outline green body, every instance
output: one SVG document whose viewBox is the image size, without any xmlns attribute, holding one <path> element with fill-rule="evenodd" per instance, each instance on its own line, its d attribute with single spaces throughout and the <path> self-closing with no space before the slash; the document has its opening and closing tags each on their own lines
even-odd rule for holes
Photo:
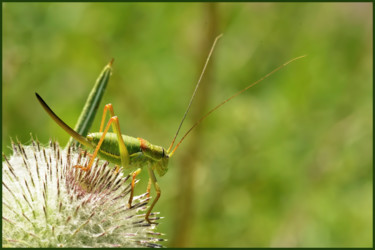
<svg viewBox="0 0 375 250">
<path fill-rule="evenodd" d="M 134 138 L 130 136 L 122 135 L 123 140 L 128 152 L 129 156 L 129 165 L 127 169 L 133 169 L 142 168 L 146 164 L 150 164 L 153 170 L 156 170 L 160 176 L 162 176 L 167 172 L 168 168 L 169 155 L 168 155 L 163 147 L 154 145 L 143 139 Z M 119 141 L 116 133 L 106 133 L 105 137 L 101 146 L 98 152 L 98 154 L 101 158 L 106 160 L 117 165 L 121 166 L 121 163 L 119 147 Z M 98 143 L 103 134 L 101 131 L 96 133 L 91 133 L 87 136 L 87 140 L 93 144 L 94 148 Z"/>
<path fill-rule="evenodd" d="M 90 149 L 95 149 L 93 156 L 87 166 L 75 166 L 87 171 L 91 168 L 96 155 L 123 168 L 123 170 L 134 169 L 131 193 L 128 204 L 130 208 L 133 199 L 134 179 L 144 165 L 146 165 L 149 173 L 149 182 L 147 192 L 150 193 L 151 183 L 154 187 L 156 192 L 156 197 L 145 215 L 145 219 L 150 223 L 155 223 L 150 221 L 149 216 L 153 208 L 160 196 L 161 192 L 160 188 L 155 177 L 154 170 L 158 172 L 159 176 L 163 176 L 167 172 L 169 159 L 174 153 L 186 136 L 209 115 L 223 105 L 248 89 L 262 81 L 291 62 L 305 56 L 297 57 L 285 63 L 272 71 L 263 77 L 225 100 L 209 111 L 201 118 L 189 129 L 178 143 L 172 150 L 173 145 L 192 102 L 207 64 L 217 40 L 221 35 L 215 39 L 215 40 L 208 57 L 189 104 L 174 138 L 168 150 L 166 150 L 162 147 L 154 145 L 143 139 L 127 136 L 121 134 L 118 119 L 115 115 L 111 104 L 107 104 L 104 109 L 102 121 L 100 128 L 101 132 L 88 134 L 87 137 L 82 136 L 67 125 L 54 113 L 36 92 L 36 97 L 47 112 L 64 130 L 80 143 Z M 109 109 L 111 117 L 107 124 L 106 128 L 102 131 L 106 113 Z M 112 129 L 115 133 L 108 133 L 111 124 Z"/>
<path fill-rule="evenodd" d="M 171 155 L 163 147 L 154 145 L 145 140 L 140 138 L 136 138 L 124 135 L 121 135 L 126 149 L 123 155 L 120 154 L 120 151 L 119 134 L 109 132 L 106 133 L 102 143 L 97 153 L 102 158 L 123 168 L 124 170 L 141 168 L 146 164 L 150 166 L 152 170 L 156 170 L 161 177 L 167 172 L 168 162 Z M 36 96 L 42 106 L 58 125 L 60 126 L 76 140 L 87 148 L 90 149 L 96 149 L 103 134 L 103 132 L 91 133 L 85 137 L 79 134 L 70 127 L 57 116 L 49 107 L 40 96 L 36 92 Z M 115 130 L 119 131 L 115 124 Z M 121 159 L 122 156 L 123 161 Z"/>
</svg>

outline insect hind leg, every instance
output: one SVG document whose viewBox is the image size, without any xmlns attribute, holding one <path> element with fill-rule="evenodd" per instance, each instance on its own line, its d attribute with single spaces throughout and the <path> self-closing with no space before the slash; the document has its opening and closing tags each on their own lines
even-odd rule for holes
<svg viewBox="0 0 375 250">
<path fill-rule="evenodd" d="M 103 114 L 102 116 L 101 123 L 100 127 L 99 132 L 102 132 L 103 130 L 105 119 L 106 115 L 108 111 L 110 112 L 110 116 L 112 117 L 115 116 L 113 108 L 113 106 L 110 102 L 109 104 L 106 104 L 103 110 Z"/>
<path fill-rule="evenodd" d="M 101 123 L 100 132 L 102 132 L 103 127 L 107 111 L 109 110 L 111 117 L 108 122 L 98 143 L 93 154 L 91 159 L 89 163 L 86 167 L 78 165 L 74 167 L 87 171 L 92 167 L 94 160 L 97 155 L 100 148 L 111 125 L 113 130 L 117 135 L 118 142 L 121 162 L 122 167 L 127 168 L 128 168 L 129 164 L 129 155 L 121 134 L 120 129 L 119 120 L 118 122 L 118 117 L 114 115 L 113 107 L 112 104 L 107 104 L 104 109 Z"/>
</svg>

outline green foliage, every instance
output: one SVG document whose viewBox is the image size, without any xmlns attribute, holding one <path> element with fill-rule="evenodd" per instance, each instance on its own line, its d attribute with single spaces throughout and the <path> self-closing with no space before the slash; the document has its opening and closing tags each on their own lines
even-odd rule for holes
<svg viewBox="0 0 375 250">
<path fill-rule="evenodd" d="M 258 79 L 291 58 L 307 54 L 306 58 L 295 62 L 224 106 L 199 126 L 199 138 L 194 139 L 195 154 L 187 149 L 193 141 L 191 137 L 184 142 L 171 160 L 168 174 L 158 181 L 163 192 L 156 208 L 165 218 L 159 228 L 174 245 L 179 227 L 189 228 L 186 233 L 187 246 L 276 246 L 335 247 L 372 246 L 372 10 L 372 3 L 220 3 L 215 5 L 217 9 L 216 30 L 224 35 L 218 43 L 212 62 L 212 82 L 206 99 L 209 103 L 206 110 Z M 31 131 L 42 142 L 47 142 L 49 137 L 56 138 L 64 146 L 70 137 L 48 117 L 37 102 L 34 92 L 41 94 L 54 111 L 69 125 L 74 126 L 94 81 L 104 64 L 115 58 L 113 73 L 101 104 L 112 102 L 124 134 L 144 138 L 155 144 L 168 147 L 188 102 L 208 51 L 203 53 L 202 44 L 208 32 L 207 4 L 195 3 L 4 3 L 3 9 L 3 153 L 9 154 L 9 136 L 16 137 L 25 144 Z M 188 194 L 180 194 L 182 184 L 177 175 L 184 168 L 192 172 L 194 182 L 190 184 L 192 191 L 189 204 L 193 213 L 179 221 L 176 203 Z M 148 175 L 145 170 L 141 175 L 139 194 L 145 191 Z M 189 116 L 181 131 L 186 131 L 195 121 Z M 98 131 L 100 119 L 98 115 L 91 131 Z M 194 102 L 191 110 L 200 110 L 200 102 Z M 188 164 L 181 158 L 190 159 Z"/>
<path fill-rule="evenodd" d="M 99 108 L 100 102 L 103 96 L 111 74 L 111 67 L 112 61 L 107 65 L 106 65 L 95 82 L 94 86 L 91 90 L 84 107 L 82 110 L 74 129 L 77 133 L 83 136 L 87 136 L 90 130 L 91 132 L 91 127 L 96 115 Z M 70 146 L 73 141 L 73 137 L 71 137 L 69 141 L 67 146 Z M 75 143 L 78 145 L 78 142 Z"/>
</svg>

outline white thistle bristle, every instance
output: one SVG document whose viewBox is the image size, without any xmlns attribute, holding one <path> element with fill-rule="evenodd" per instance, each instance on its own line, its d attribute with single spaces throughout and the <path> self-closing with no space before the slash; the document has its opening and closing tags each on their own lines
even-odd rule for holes
<svg viewBox="0 0 375 250">
<path fill-rule="evenodd" d="M 90 171 L 83 171 L 73 166 L 78 165 L 86 165 L 90 158 L 86 154 L 72 148 L 63 151 L 56 142 L 50 141 L 49 146 L 44 147 L 32 139 L 32 144 L 27 146 L 12 142 L 13 153 L 8 159 L 3 153 L 3 201 L 3 224 L 2 237 L 3 247 L 162 247 L 157 243 L 164 240 L 159 237 L 163 234 L 155 232 L 156 225 L 147 223 L 144 218 L 149 198 L 144 194 L 134 198 L 132 207 L 128 208 L 129 193 L 131 189 L 129 175 L 125 175 L 107 162 L 96 160 Z M 161 218 L 152 217 L 153 222 Z"/>
</svg>

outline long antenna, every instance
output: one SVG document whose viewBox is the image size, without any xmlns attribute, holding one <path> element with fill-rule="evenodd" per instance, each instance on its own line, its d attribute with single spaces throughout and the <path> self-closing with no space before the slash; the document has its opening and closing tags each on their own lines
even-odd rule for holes
<svg viewBox="0 0 375 250">
<path fill-rule="evenodd" d="M 169 148 L 168 148 L 167 152 L 170 152 L 171 148 L 172 148 L 180 130 L 183 123 L 189 110 L 198 88 L 207 66 L 213 51 L 218 39 L 221 38 L 222 34 L 220 34 L 220 35 L 216 37 L 210 51 L 205 63 L 204 67 L 202 71 L 191 98 L 187 108 L 181 121 L 178 128 L 176 133 Z"/>
<path fill-rule="evenodd" d="M 207 117 L 213 112 L 226 103 L 232 99 L 236 97 L 255 85 L 259 83 L 273 74 L 283 68 L 290 63 L 294 61 L 302 58 L 306 56 L 307 55 L 303 55 L 292 59 L 286 62 L 280 66 L 261 78 L 248 86 L 230 97 L 219 104 L 215 107 L 213 108 L 209 111 L 196 122 L 185 134 L 173 150 L 169 155 L 171 157 L 174 153 L 181 143 L 190 132 L 197 126 Z"/>
</svg>

